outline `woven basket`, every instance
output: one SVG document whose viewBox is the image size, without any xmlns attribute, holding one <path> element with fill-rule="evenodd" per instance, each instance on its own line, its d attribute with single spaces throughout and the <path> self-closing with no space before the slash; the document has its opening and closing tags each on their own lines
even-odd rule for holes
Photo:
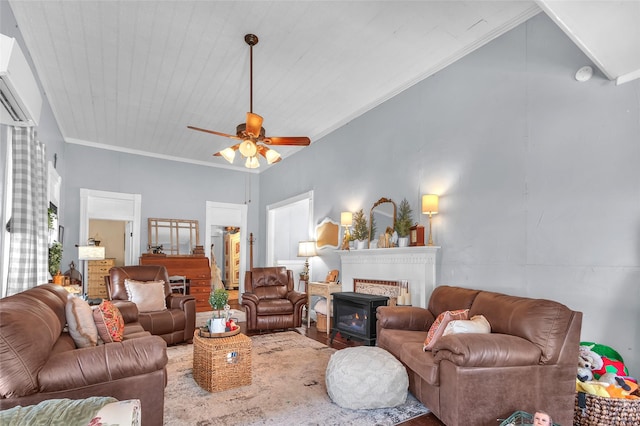
<svg viewBox="0 0 640 426">
<path fill-rule="evenodd" d="M 326 332 L 327 330 L 327 319 L 326 315 L 316 312 L 317 319 L 316 321 L 317 331 L 322 332 Z"/>
<path fill-rule="evenodd" d="M 198 385 L 209 392 L 216 392 L 251 384 L 252 380 L 252 344 L 250 338 L 241 333 L 233 336 L 222 338 L 211 338 L 201 337 L 197 329 L 194 334 L 193 349 L 193 377 Z"/>
<path fill-rule="evenodd" d="M 633 426 L 640 424 L 640 399 L 608 398 L 580 392 L 576 393 L 574 417 L 573 426 L 598 426 L 602 425 Z M 632 394 L 640 397 L 640 392 L 636 391 Z M 584 396 L 584 404 L 581 403 L 582 395 Z"/>
</svg>

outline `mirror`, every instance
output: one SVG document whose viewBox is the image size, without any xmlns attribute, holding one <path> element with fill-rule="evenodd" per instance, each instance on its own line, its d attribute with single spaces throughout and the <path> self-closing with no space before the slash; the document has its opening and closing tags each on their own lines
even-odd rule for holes
<svg viewBox="0 0 640 426">
<path fill-rule="evenodd" d="M 157 254 L 178 255 L 191 255 L 196 245 L 199 245 L 199 228 L 197 220 L 162 219 L 158 218 L 148 218 L 148 236 L 149 252 Z"/>
<path fill-rule="evenodd" d="M 396 212 L 396 204 L 390 199 L 382 197 L 372 207 L 370 211 L 369 226 L 369 242 L 373 239 L 377 239 L 380 234 L 383 234 L 388 227 L 395 228 Z"/>
</svg>

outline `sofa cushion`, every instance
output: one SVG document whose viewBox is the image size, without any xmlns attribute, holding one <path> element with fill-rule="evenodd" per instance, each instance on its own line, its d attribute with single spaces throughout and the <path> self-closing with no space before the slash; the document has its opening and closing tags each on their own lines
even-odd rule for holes
<svg viewBox="0 0 640 426">
<path fill-rule="evenodd" d="M 124 328 L 124 320 L 117 307 L 111 301 L 103 301 L 97 308 L 93 310 L 93 316 L 100 338 L 106 343 L 119 342 L 123 340 Z"/>
<path fill-rule="evenodd" d="M 428 332 L 425 340 L 423 349 L 424 351 L 431 350 L 437 340 L 443 333 L 448 323 L 452 320 L 464 320 L 468 319 L 468 309 L 461 309 L 457 310 L 441 312 L 431 326 Z"/>
<path fill-rule="evenodd" d="M 129 300 L 133 302 L 137 305 L 139 312 L 150 312 L 166 310 L 167 309 L 164 291 L 165 284 L 163 280 L 155 281 L 147 281 L 143 282 L 129 279 L 125 279 L 125 286 Z"/>
<path fill-rule="evenodd" d="M 491 333 L 491 327 L 489 323 L 483 315 L 475 315 L 469 320 L 453 320 L 448 323 L 442 335 L 445 336 L 452 334 L 465 333 L 479 333 L 486 334 Z"/>
<path fill-rule="evenodd" d="M 111 403 L 117 402 L 117 399 L 110 397 L 93 396 L 85 399 L 51 399 L 43 401 L 35 405 L 23 406 L 17 406 L 6 410 L 0 411 L 0 424 L 7 425 L 19 424 L 28 425 L 42 425 L 46 424 L 61 425 L 75 425 L 88 424 L 103 407 Z"/>
<path fill-rule="evenodd" d="M 93 313 L 92 309 L 86 301 L 79 297 L 69 294 L 65 308 L 68 328 L 69 333 L 73 339 L 77 348 L 82 348 L 96 346 L 98 339 L 98 331 L 93 317 Z"/>
</svg>

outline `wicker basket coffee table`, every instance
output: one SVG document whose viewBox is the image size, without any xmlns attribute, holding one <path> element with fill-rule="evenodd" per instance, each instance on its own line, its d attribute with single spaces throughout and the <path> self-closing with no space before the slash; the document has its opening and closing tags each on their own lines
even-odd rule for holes
<svg viewBox="0 0 640 426">
<path fill-rule="evenodd" d="M 216 392 L 251 384 L 252 380 L 252 360 L 251 356 L 252 346 L 251 339 L 242 333 L 227 337 L 211 338 L 201 337 L 198 328 L 194 332 L 193 347 L 193 377 L 198 385 L 209 392 Z"/>
</svg>

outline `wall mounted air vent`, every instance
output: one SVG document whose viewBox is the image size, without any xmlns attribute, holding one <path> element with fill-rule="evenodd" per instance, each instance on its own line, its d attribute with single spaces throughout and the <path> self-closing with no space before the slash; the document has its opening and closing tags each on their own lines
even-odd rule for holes
<svg viewBox="0 0 640 426">
<path fill-rule="evenodd" d="M 33 73 L 20 47 L 14 38 L 0 34 L 0 104 L 0 123 L 9 125 L 26 126 L 38 125 L 42 106 L 42 97 Z"/>
</svg>

